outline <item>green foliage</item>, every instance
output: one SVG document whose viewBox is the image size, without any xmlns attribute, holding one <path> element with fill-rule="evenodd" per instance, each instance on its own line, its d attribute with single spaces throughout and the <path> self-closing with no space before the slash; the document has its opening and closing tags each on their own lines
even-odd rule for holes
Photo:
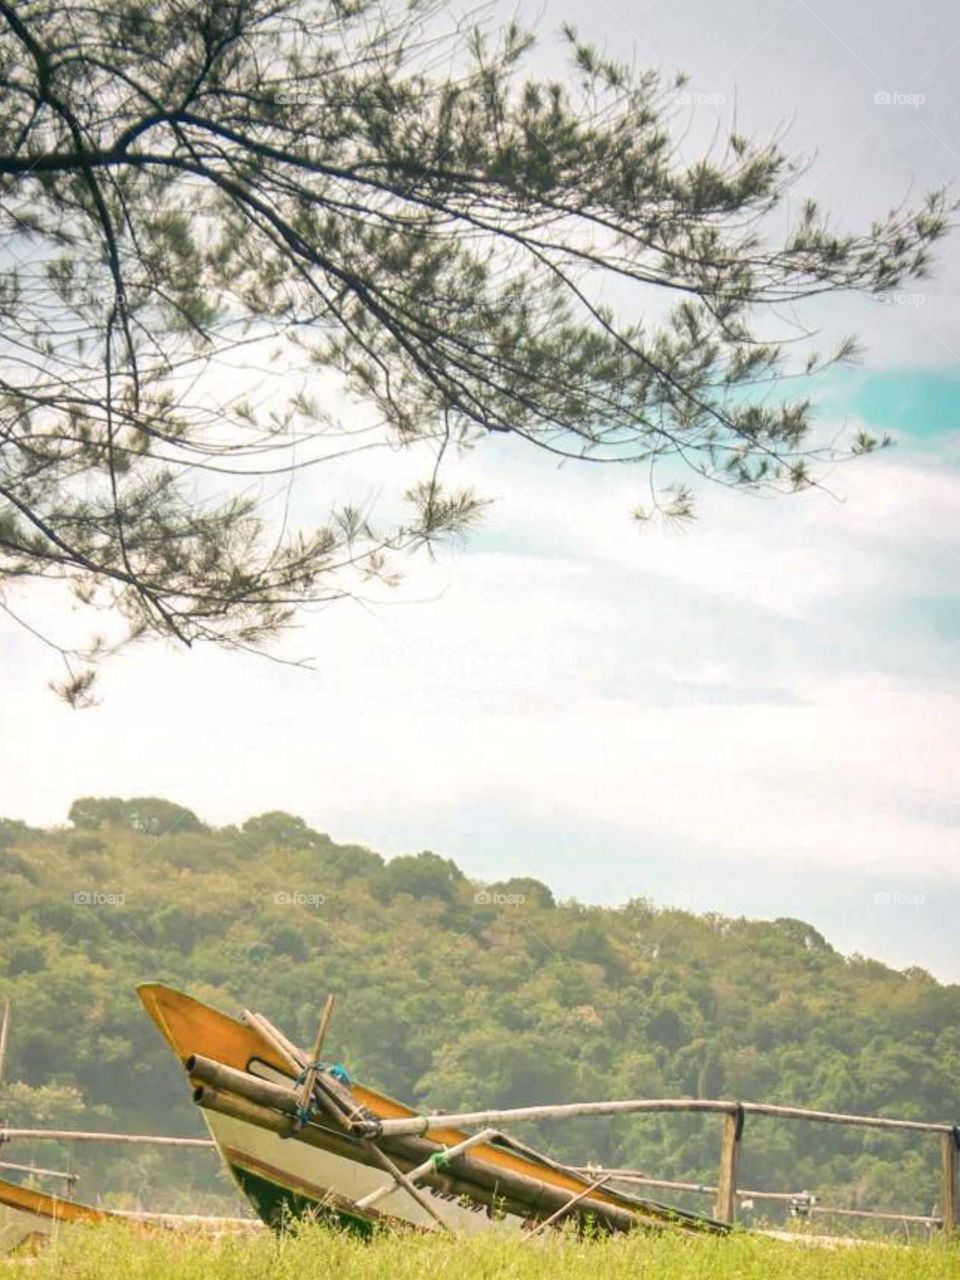
<svg viewBox="0 0 960 1280">
<path fill-rule="evenodd" d="M 956 1080 L 960 1077 L 960 987 L 941 984 L 919 968 L 898 973 L 877 962 L 838 954 L 810 924 L 786 918 L 770 922 L 695 915 L 636 899 L 617 909 L 556 902 L 545 885 L 526 876 L 480 886 L 435 852 L 384 859 L 362 847 L 337 844 L 293 815 L 269 812 L 234 828 L 211 829 L 194 817 L 157 836 L 153 818 L 190 812 L 168 802 L 86 798 L 70 811 L 80 829 L 37 832 L 8 823 L 16 838 L 2 853 L 3 909 L 0 918 L 0 997 L 13 999 L 13 1027 L 1 1114 L 11 1123 L 79 1118 L 79 1105 L 104 1128 L 181 1133 L 202 1132 L 179 1068 L 134 997 L 135 982 L 161 978 L 233 1013 L 245 1006 L 265 1010 L 295 1041 L 310 1044 L 326 992 L 340 995 L 327 1051 L 367 1083 L 428 1108 L 469 1108 L 583 1098 L 717 1096 L 948 1121 L 957 1120 Z M 928 1212 L 937 1199 L 937 1150 L 932 1139 L 751 1119 L 744 1142 L 741 1183 L 758 1189 L 810 1190 L 831 1204 Z M 715 1178 L 719 1133 L 716 1117 L 650 1117 L 519 1127 L 518 1134 L 563 1158 L 637 1167 L 662 1177 L 710 1183 Z M 179 1153 L 137 1163 L 108 1150 L 82 1151 L 85 1189 L 139 1197 L 156 1208 L 227 1194 L 205 1156 Z M 37 1146 L 29 1153 L 46 1165 L 70 1155 Z"/>
<path fill-rule="evenodd" d="M 135 832 L 158 838 L 174 830 L 200 832 L 206 829 L 193 812 L 169 801 L 152 797 L 144 797 L 128 799 L 86 797 L 74 801 L 68 813 L 69 820 L 80 830 L 96 829 L 105 823 L 126 827 Z"/>
<path fill-rule="evenodd" d="M 248 819 L 242 824 L 241 831 L 245 840 L 258 849 L 268 845 L 301 849 L 314 849 L 330 844 L 329 837 L 316 832 L 309 828 L 302 818 L 279 811 L 272 811 Z"/>
<path fill-rule="evenodd" d="M 853 356 L 852 339 L 796 361 L 782 322 L 802 298 L 843 290 L 877 294 L 927 273 L 933 246 L 947 231 L 952 207 L 941 191 L 848 233 L 812 200 L 783 219 L 800 162 L 729 127 L 701 157 L 688 159 L 672 79 L 614 61 L 564 26 L 567 66 L 555 82 L 534 75 L 533 34 L 517 25 L 449 26 L 440 0 L 357 0 L 327 5 L 298 0 L 96 5 L 67 0 L 55 5 L 5 4 L 0 12 L 0 245 L 11 268 L 0 279 L 0 320 L 8 340 L 0 416 L 0 580 L 61 579 L 83 605 L 108 614 L 110 634 L 64 650 L 69 675 L 52 686 L 74 706 L 92 701 L 93 667 L 70 668 L 71 657 L 95 661 L 148 634 L 248 648 L 286 626 L 296 606 L 358 593 L 371 578 L 394 584 L 403 553 L 470 530 L 485 505 L 469 488 L 449 487 L 442 462 L 486 437 L 511 434 L 554 457 L 634 463 L 667 476 L 652 502 L 668 519 L 689 519 L 694 495 L 675 473 L 735 486 L 795 491 L 817 481 L 819 464 L 879 447 L 863 430 L 845 448 L 812 436 L 812 396 L 787 382 Z M 314 526 L 276 528 L 259 478 L 313 467 L 343 450 L 419 447 L 421 476 L 398 493 L 406 513 L 379 526 L 346 494 Z M 256 410 L 245 396 L 244 358 L 257 370 Z"/>
<path fill-rule="evenodd" d="M 464 879 L 463 874 L 451 860 L 443 858 L 428 850 L 415 855 L 396 857 L 386 865 L 380 879 L 379 889 L 381 896 L 388 899 L 398 894 L 409 894 L 416 898 L 434 898 L 450 902 L 454 900 Z"/>
</svg>

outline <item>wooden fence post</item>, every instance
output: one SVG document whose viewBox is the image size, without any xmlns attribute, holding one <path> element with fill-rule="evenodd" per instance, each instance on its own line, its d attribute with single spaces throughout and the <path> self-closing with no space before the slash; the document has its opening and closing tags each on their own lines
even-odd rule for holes
<svg viewBox="0 0 960 1280">
<path fill-rule="evenodd" d="M 714 1216 L 717 1220 L 731 1224 L 735 1221 L 736 1207 L 737 1173 L 744 1122 L 744 1108 L 738 1103 L 732 1111 L 725 1116 L 721 1150 L 721 1158 L 717 1192 L 714 1207 Z"/>
<path fill-rule="evenodd" d="M 942 1187 L 941 1202 L 942 1230 L 945 1237 L 950 1238 L 956 1233 L 958 1222 L 958 1187 L 960 1168 L 960 1126 L 956 1126 L 951 1132 L 943 1134 L 941 1140 L 942 1166 Z"/>
</svg>

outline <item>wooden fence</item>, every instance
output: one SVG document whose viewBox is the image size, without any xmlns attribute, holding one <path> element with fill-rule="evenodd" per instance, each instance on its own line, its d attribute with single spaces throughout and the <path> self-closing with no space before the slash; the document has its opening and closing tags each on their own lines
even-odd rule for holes
<svg viewBox="0 0 960 1280">
<path fill-rule="evenodd" d="M 811 1206 L 811 1211 L 869 1218 L 887 1218 L 939 1226 L 947 1238 L 956 1235 L 960 1215 L 960 1125 L 821 1111 L 772 1104 L 694 1099 L 641 1099 L 624 1101 L 574 1103 L 468 1112 L 421 1115 L 370 1122 L 377 1135 L 425 1134 L 428 1130 L 474 1127 L 513 1121 L 650 1113 L 679 1113 L 722 1114 L 723 1120 L 718 1178 L 715 1187 L 650 1178 L 635 1171 L 585 1167 L 579 1171 L 598 1178 L 617 1177 L 653 1186 L 713 1194 L 713 1216 L 723 1222 L 734 1223 L 738 1199 L 752 1198 L 785 1201 L 796 1201 L 799 1193 L 738 1190 L 738 1171 L 747 1116 L 759 1116 L 903 1132 L 937 1135 L 940 1140 L 940 1217 Z M 63 1130 L 0 1128 L 0 1145 L 13 1139 L 28 1141 L 68 1141 L 210 1148 L 214 1145 L 209 1139 Z"/>
<path fill-rule="evenodd" d="M 713 1216 L 726 1223 L 735 1222 L 738 1193 L 738 1170 L 747 1116 L 761 1116 L 881 1130 L 939 1135 L 940 1142 L 941 1211 L 939 1218 L 906 1215 L 915 1221 L 939 1225 L 947 1238 L 956 1235 L 960 1210 L 957 1187 L 960 1182 L 960 1125 L 831 1112 L 771 1104 L 699 1099 L 640 1099 L 636 1100 L 563 1104 L 457 1113 L 435 1114 L 381 1121 L 376 1127 L 382 1135 L 421 1134 L 433 1129 L 458 1128 L 514 1121 L 651 1113 L 703 1113 L 723 1115 L 719 1173 L 714 1193 Z M 752 1193 L 768 1198 L 791 1198 L 791 1193 Z M 848 1210 L 858 1216 L 886 1216 L 868 1211 Z M 606 1170 L 589 1170 L 600 1177 Z M 696 1183 L 683 1189 L 699 1189 Z M 904 1215 L 891 1215 L 900 1220 Z"/>
</svg>

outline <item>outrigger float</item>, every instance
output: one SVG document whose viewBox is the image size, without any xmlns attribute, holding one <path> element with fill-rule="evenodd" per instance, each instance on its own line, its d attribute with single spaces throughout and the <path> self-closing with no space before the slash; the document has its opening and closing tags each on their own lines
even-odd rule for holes
<svg viewBox="0 0 960 1280">
<path fill-rule="evenodd" d="M 278 1229 L 295 1219 L 316 1218 L 369 1236 L 379 1224 L 418 1230 L 488 1231 L 534 1234 L 556 1224 L 573 1222 L 578 1228 L 611 1232 L 673 1229 L 724 1234 L 730 1225 L 699 1214 L 684 1211 L 609 1186 L 610 1176 L 592 1177 L 560 1164 L 487 1125 L 472 1134 L 451 1124 L 434 1124 L 403 1104 L 350 1079 L 342 1067 L 322 1064 L 320 1055 L 333 1004 L 328 999 L 312 1054 L 297 1047 L 262 1015 L 246 1009 L 241 1022 L 163 984 L 141 984 L 139 997 L 187 1073 L 192 1091 L 215 1144 L 231 1174 L 264 1223 Z"/>
</svg>

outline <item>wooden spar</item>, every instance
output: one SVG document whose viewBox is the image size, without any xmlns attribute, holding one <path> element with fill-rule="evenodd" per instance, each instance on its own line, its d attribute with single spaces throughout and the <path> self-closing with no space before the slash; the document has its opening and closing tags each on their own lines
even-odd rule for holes
<svg viewBox="0 0 960 1280">
<path fill-rule="evenodd" d="M 432 1153 L 428 1159 L 414 1168 L 406 1175 L 411 1183 L 425 1177 L 437 1167 L 436 1156 L 441 1156 L 443 1164 L 464 1153 L 472 1147 L 489 1141 L 497 1132 L 492 1129 L 487 1129 L 465 1139 L 461 1142 L 437 1152 Z M 371 1207 L 391 1191 L 393 1187 L 388 1183 L 367 1195 L 357 1202 L 357 1206 L 361 1208 Z"/>
<path fill-rule="evenodd" d="M 327 997 L 318 1028 L 312 1056 L 305 1069 L 305 1075 L 299 1090 L 297 1115 L 298 1119 L 308 1113 L 312 1101 L 323 1044 L 332 1014 L 335 1001 L 334 993 L 330 993 Z"/>
<path fill-rule="evenodd" d="M 406 1174 L 371 1140 L 363 1140 L 363 1145 L 380 1165 L 390 1174 L 393 1180 L 387 1187 L 388 1192 L 401 1187 L 421 1206 L 428 1215 L 434 1219 L 442 1230 L 449 1231 L 450 1229 L 429 1200 L 415 1184 L 413 1180 Z M 358 1208 L 361 1202 L 357 1202 Z"/>
<path fill-rule="evenodd" d="M 719 1177 L 713 1215 L 719 1221 L 733 1224 L 736 1214 L 736 1187 L 740 1148 L 744 1122 L 744 1109 L 738 1106 L 736 1112 L 724 1116 L 724 1122 Z"/>
<path fill-rule="evenodd" d="M 112 1143 L 205 1148 L 211 1149 L 216 1146 L 211 1139 L 171 1137 L 151 1135 L 118 1134 L 89 1131 L 55 1130 L 8 1128 L 0 1128 L 0 1143 L 16 1139 L 26 1141 L 45 1141 L 112 1142 Z"/>
<path fill-rule="evenodd" d="M 3 1085 L 9 1033 L 9 1029 L 11 1014 L 11 1002 L 7 998 L 4 1003 L 4 1010 L 2 1024 L 0 1024 L 0 1086 Z"/>
<path fill-rule="evenodd" d="M 610 1180 L 609 1176 L 604 1176 L 579 1192 L 575 1194 L 562 1206 L 528 1233 L 523 1243 L 555 1223 L 577 1204 L 585 1199 L 594 1191 L 600 1188 Z"/>
<path fill-rule="evenodd" d="M 943 1135 L 941 1139 L 941 1162 L 942 1230 L 945 1237 L 951 1238 L 957 1230 L 960 1207 L 958 1203 L 958 1184 L 960 1177 L 960 1127 L 954 1127 L 951 1132 Z"/>
<path fill-rule="evenodd" d="M 306 1065 L 306 1055 L 296 1048 L 270 1023 L 261 1015 L 246 1009 L 242 1011 L 244 1020 L 262 1034 L 288 1068 L 296 1077 Z"/>
<path fill-rule="evenodd" d="M 371 1131 L 384 1136 L 421 1135 L 432 1129 L 467 1127 L 480 1124 L 498 1124 L 512 1121 L 630 1114 L 678 1112 L 735 1115 L 738 1106 L 742 1106 L 743 1114 L 815 1121 L 890 1130 L 952 1134 L 953 1127 L 945 1124 L 859 1115 L 833 1113 L 779 1105 L 696 1099 L 640 1099 L 634 1100 L 572 1103 L 458 1113 L 439 1113 L 371 1122 Z"/>
<path fill-rule="evenodd" d="M 456 1195 L 464 1194 L 468 1187 L 471 1198 L 492 1208 L 526 1217 L 535 1217 L 544 1212 L 549 1213 L 569 1201 L 568 1190 L 498 1166 L 489 1166 L 465 1156 L 456 1158 L 458 1168 L 451 1174 L 438 1170 L 423 1176 L 423 1181 L 441 1191 Z M 361 1144 L 327 1130 L 319 1131 L 316 1126 L 307 1123 L 297 1135 L 290 1135 L 290 1119 L 236 1095 L 200 1086 L 194 1092 L 194 1100 L 199 1106 L 328 1151 L 342 1151 L 348 1157 L 366 1164 L 373 1160 Z M 588 1199 L 582 1202 L 582 1208 L 606 1229 L 624 1232 L 643 1226 L 662 1228 L 665 1222 L 652 1214 L 645 1214 L 643 1206 L 630 1210 L 602 1201 Z M 415 1150 L 420 1159 L 432 1153 L 432 1144 L 410 1140 L 402 1152 L 391 1143 L 391 1154 L 407 1160 Z"/>
</svg>

